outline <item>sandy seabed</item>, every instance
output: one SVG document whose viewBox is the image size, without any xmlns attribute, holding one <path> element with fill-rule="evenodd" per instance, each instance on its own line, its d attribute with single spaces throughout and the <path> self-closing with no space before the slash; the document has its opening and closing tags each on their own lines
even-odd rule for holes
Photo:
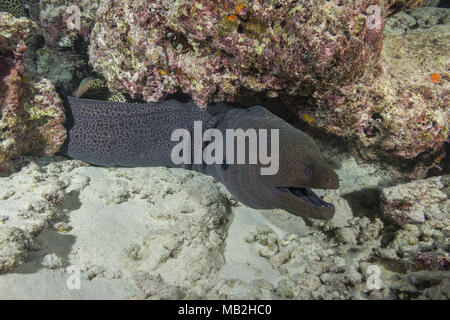
<svg viewBox="0 0 450 320">
<path fill-rule="evenodd" d="M 327 201 L 336 204 L 335 218 L 328 222 L 304 219 L 280 210 L 255 210 L 239 204 L 222 185 L 210 177 L 181 169 L 153 168 L 103 168 L 60 157 L 38 158 L 22 158 L 16 162 L 17 172 L 0 180 L 0 299 L 223 299 L 406 299 L 410 298 L 447 299 L 450 291 L 449 272 L 444 270 L 419 270 L 410 268 L 412 256 L 424 251 L 448 249 L 448 212 L 440 230 L 433 230 L 429 240 L 424 237 L 425 228 L 420 225 L 408 224 L 400 228 L 382 222 L 379 206 L 380 190 L 394 184 L 386 173 L 374 166 L 358 164 L 353 157 L 341 155 L 334 160 L 341 180 L 340 190 L 316 191 Z M 68 274 L 67 267 L 80 271 L 80 289 L 68 289 L 77 273 Z"/>
</svg>

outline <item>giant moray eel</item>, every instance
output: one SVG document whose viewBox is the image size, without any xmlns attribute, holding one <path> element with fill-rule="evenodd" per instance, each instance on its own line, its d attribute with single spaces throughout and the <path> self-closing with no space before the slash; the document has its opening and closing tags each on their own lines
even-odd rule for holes
<svg viewBox="0 0 450 320">
<path fill-rule="evenodd" d="M 335 210 L 333 205 L 320 199 L 311 189 L 336 189 L 339 185 L 338 176 L 321 155 L 318 147 L 311 138 L 262 107 L 256 106 L 246 109 L 237 109 L 221 104 L 201 108 L 191 101 L 170 100 L 158 103 L 150 103 L 140 104 L 91 100 L 68 97 L 64 98 L 67 115 L 66 125 L 68 138 L 60 150 L 67 156 L 97 165 L 124 166 L 154 166 L 181 167 L 197 171 L 212 176 L 225 185 L 232 195 L 244 204 L 257 209 L 268 209 L 281 208 L 295 215 L 310 218 L 329 220 L 333 217 Z M 171 149 L 180 142 L 171 141 L 172 132 L 176 129 L 183 128 L 188 130 L 193 138 L 194 121 L 202 121 L 203 132 L 210 128 L 218 129 L 226 138 L 225 129 L 279 129 L 279 172 L 274 175 L 260 175 L 260 168 L 265 166 L 259 164 L 197 164 L 177 166 L 171 160 Z"/>
</svg>

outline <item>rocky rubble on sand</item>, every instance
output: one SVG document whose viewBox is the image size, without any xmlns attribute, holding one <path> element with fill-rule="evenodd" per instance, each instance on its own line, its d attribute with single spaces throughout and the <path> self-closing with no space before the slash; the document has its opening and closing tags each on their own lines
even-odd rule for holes
<svg viewBox="0 0 450 320">
<path fill-rule="evenodd" d="M 226 299 L 408 299 L 448 299 L 450 291 L 448 279 L 449 267 L 449 235 L 448 196 L 443 182 L 432 178 L 419 182 L 422 187 L 417 193 L 429 195 L 417 198 L 430 204 L 421 207 L 426 218 L 424 222 L 407 220 L 401 227 L 391 223 L 387 218 L 385 195 L 394 194 L 387 199 L 407 199 L 411 184 L 394 184 L 385 172 L 373 166 L 360 166 L 351 158 L 341 157 L 338 172 L 342 179 L 341 189 L 321 192 L 325 200 L 336 204 L 336 216 L 332 221 L 305 220 L 280 210 L 262 212 L 243 207 L 234 201 L 222 185 L 203 175 L 179 169 L 153 168 L 99 168 L 59 157 L 37 159 L 27 158 L 15 162 L 16 171 L 9 178 L 0 178 L 0 236 L 1 244 L 0 257 L 2 272 L 37 265 L 58 275 L 68 265 L 79 265 L 84 280 L 94 284 L 104 280 L 113 284 L 125 283 L 129 288 L 125 297 L 139 299 L 213 298 Z M 430 209 L 434 202 L 442 211 Z M 13 277 L 21 277 L 22 270 Z"/>
</svg>

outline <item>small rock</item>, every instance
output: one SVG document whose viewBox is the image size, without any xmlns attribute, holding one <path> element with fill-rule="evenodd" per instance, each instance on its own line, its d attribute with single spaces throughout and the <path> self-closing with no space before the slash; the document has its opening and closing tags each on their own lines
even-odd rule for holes
<svg viewBox="0 0 450 320">
<path fill-rule="evenodd" d="M 441 202 L 449 201 L 447 195 L 442 191 L 446 186 L 444 177 L 434 177 L 423 180 L 418 180 L 407 183 L 385 188 L 381 192 L 380 198 L 381 202 L 380 207 L 383 213 L 383 217 L 388 221 L 396 225 L 401 226 L 408 224 L 420 224 L 425 222 L 425 216 L 440 218 L 448 217 L 448 213 L 446 214 L 441 212 Z"/>
<path fill-rule="evenodd" d="M 166 284 L 163 280 L 160 275 L 156 276 L 152 276 L 146 272 L 140 271 L 134 275 L 134 279 L 135 283 L 139 289 L 140 293 L 139 297 L 146 299 L 151 298 L 155 299 L 170 300 L 174 300 L 181 299 L 184 295 L 177 287 Z"/>
<path fill-rule="evenodd" d="M 355 233 L 353 229 L 348 227 L 343 228 L 337 229 L 336 234 L 336 238 L 340 241 L 344 243 L 355 245 L 357 242 Z"/>
<path fill-rule="evenodd" d="M 72 228 L 72 227 L 65 222 L 58 222 L 53 225 L 53 228 L 57 231 L 62 233 L 66 233 L 73 229 Z"/>
<path fill-rule="evenodd" d="M 51 254 L 49 254 L 45 255 L 41 263 L 42 266 L 49 269 L 54 269 L 61 268 L 63 265 L 63 260 L 55 254 L 53 253 Z"/>
</svg>

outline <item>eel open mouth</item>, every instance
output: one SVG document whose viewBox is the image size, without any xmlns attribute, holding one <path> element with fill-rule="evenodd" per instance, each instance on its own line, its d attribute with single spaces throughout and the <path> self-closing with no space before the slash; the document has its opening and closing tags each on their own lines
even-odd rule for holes
<svg viewBox="0 0 450 320">
<path fill-rule="evenodd" d="M 306 188 L 290 187 L 279 187 L 275 189 L 295 196 L 304 202 L 311 205 L 323 207 L 334 207 L 333 204 L 325 202 L 310 189 Z"/>
</svg>

